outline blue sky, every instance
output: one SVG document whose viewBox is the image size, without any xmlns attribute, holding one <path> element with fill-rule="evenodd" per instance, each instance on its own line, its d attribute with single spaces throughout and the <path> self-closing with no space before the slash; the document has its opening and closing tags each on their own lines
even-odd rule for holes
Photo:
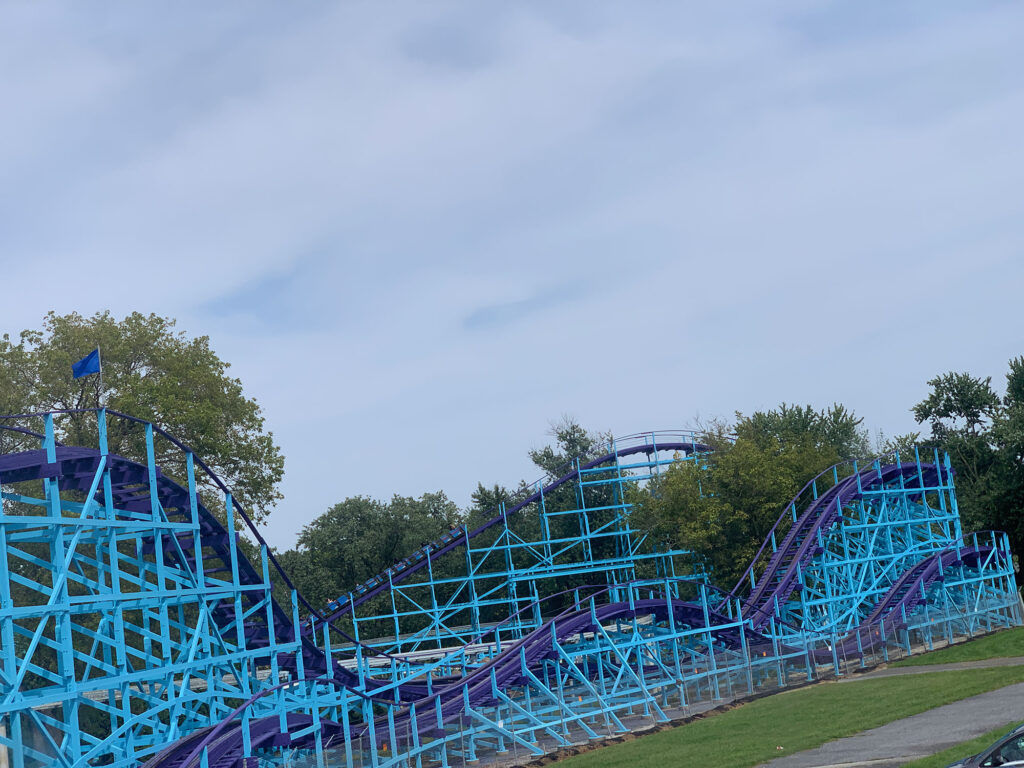
<svg viewBox="0 0 1024 768">
<path fill-rule="evenodd" d="M 150 311 L 173 317 L 191 334 L 205 334 L 262 406 L 287 459 L 284 500 L 266 529 L 272 544 L 290 546 L 300 526 L 345 496 L 444 491 L 464 504 L 478 481 L 509 484 L 536 477 L 525 452 L 546 442 L 549 423 L 568 413 L 589 428 L 628 433 L 794 402 L 824 406 L 839 400 L 891 435 L 915 428 L 909 408 L 926 393 L 926 379 L 945 370 L 968 370 L 1001 381 L 1009 358 L 1022 353 L 1024 122 L 1024 5 L 1017 3 L 322 3 L 43 4 L 16 0 L 0 6 L 0 264 L 5 285 L 1 331 L 38 327 L 46 311 Z"/>
</svg>

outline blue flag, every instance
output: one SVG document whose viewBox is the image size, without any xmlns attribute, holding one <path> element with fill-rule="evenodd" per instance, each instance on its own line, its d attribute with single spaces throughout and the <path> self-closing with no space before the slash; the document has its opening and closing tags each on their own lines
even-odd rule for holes
<svg viewBox="0 0 1024 768">
<path fill-rule="evenodd" d="M 89 375 L 100 372 L 100 358 L 98 347 L 72 366 L 73 374 L 73 378 L 76 379 Z"/>
</svg>

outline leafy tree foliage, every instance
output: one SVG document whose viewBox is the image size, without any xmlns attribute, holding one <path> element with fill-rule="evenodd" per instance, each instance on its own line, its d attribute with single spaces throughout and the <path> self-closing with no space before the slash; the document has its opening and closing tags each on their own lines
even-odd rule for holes
<svg viewBox="0 0 1024 768">
<path fill-rule="evenodd" d="M 880 429 L 877 438 L 878 451 L 879 455 L 899 454 L 901 461 L 913 460 L 915 448 L 922 445 L 921 432 L 912 432 L 887 438 Z M 921 460 L 928 460 L 925 456 Z"/>
<path fill-rule="evenodd" d="M 928 423 L 931 429 L 930 444 L 948 452 L 957 475 L 957 497 L 965 531 L 988 527 L 992 474 L 996 459 L 996 452 L 991 433 L 994 420 L 998 418 L 1001 405 L 999 396 L 991 389 L 991 377 L 978 378 L 965 373 L 948 373 L 929 380 L 928 384 L 932 389 L 927 398 L 913 407 L 912 411 L 918 423 Z"/>
<path fill-rule="evenodd" d="M 1002 413 L 993 426 L 993 436 L 996 447 L 996 469 L 993 480 L 993 527 L 1006 531 L 1010 536 L 1012 549 L 1019 555 L 1024 552 L 1024 357 L 1018 357 L 1010 361 Z"/>
<path fill-rule="evenodd" d="M 574 462 L 577 458 L 581 464 L 608 453 L 612 435 L 606 432 L 590 432 L 570 417 L 564 416 L 561 420 L 552 424 L 549 435 L 554 438 L 554 444 L 529 452 L 530 460 L 552 480 L 561 477 L 574 469 Z M 544 508 L 548 514 L 578 509 L 577 484 L 569 483 L 545 495 Z M 580 528 L 580 521 L 576 515 L 550 516 L 548 526 L 552 539 L 566 539 L 586 533 Z M 613 505 L 612 489 L 608 486 L 596 485 L 583 490 L 583 502 L 588 509 L 595 510 Z M 589 541 L 592 558 L 605 559 L 615 556 L 615 542 L 609 537 L 595 537 Z M 614 513 L 609 510 L 603 513 L 594 511 L 588 514 L 591 529 L 599 529 Z M 535 512 L 517 525 L 534 524 L 538 516 Z M 570 579 L 563 584 L 564 589 L 575 585 Z M 579 583 L 585 583 L 586 579 L 580 576 Z"/>
<path fill-rule="evenodd" d="M 529 451 L 530 458 L 535 465 L 550 475 L 558 477 L 568 471 L 570 463 L 577 458 L 585 459 L 598 451 L 603 453 L 611 438 L 610 433 L 589 432 L 571 417 L 564 416 L 552 425 L 548 434 L 555 439 L 555 445 Z"/>
<path fill-rule="evenodd" d="M 912 409 L 918 423 L 930 422 L 934 439 L 941 439 L 950 434 L 968 434 L 975 436 L 985 432 L 999 412 L 1001 404 L 1000 397 L 991 389 L 991 377 L 978 378 L 965 373 L 948 373 L 931 379 L 928 383 L 932 390 L 928 397 Z"/>
<path fill-rule="evenodd" d="M 107 311 L 87 317 L 74 313 L 62 316 L 50 311 L 40 330 L 24 330 L 16 343 L 6 334 L 0 341 L 0 405 L 5 413 L 23 413 L 47 410 L 93 408 L 101 401 L 105 406 L 156 423 L 191 447 L 231 488 L 236 497 L 257 520 L 264 520 L 281 496 L 277 488 L 283 476 L 284 460 L 255 400 L 245 396 L 241 381 L 228 374 L 229 364 L 218 358 L 206 336 L 191 338 L 174 328 L 175 321 L 152 314 L 132 313 L 119 322 Z M 113 419 L 108 437 L 111 451 L 130 457 L 144 456 L 143 431 Z M 93 414 L 73 414 L 59 421 L 59 438 L 70 444 L 94 444 L 96 429 Z M 71 365 L 97 346 L 101 347 L 104 392 L 100 392 L 99 376 L 72 379 Z M 181 478 L 185 476 L 179 451 L 159 442 L 157 460 L 167 474 Z"/>
<path fill-rule="evenodd" d="M 862 425 L 863 419 L 856 416 L 842 405 L 837 403 L 826 409 L 815 411 L 810 405 L 802 406 L 782 403 L 777 409 L 765 412 L 756 412 L 748 418 L 738 413 L 735 431 L 738 438 L 753 440 L 759 447 L 771 449 L 775 443 L 781 451 L 800 446 L 805 447 L 810 446 L 832 452 L 841 459 L 846 459 L 866 456 L 869 451 L 868 436 Z"/>
<path fill-rule="evenodd" d="M 650 531 L 657 541 L 695 552 L 702 558 L 720 587 L 731 588 L 753 557 L 786 506 L 812 477 L 843 459 L 867 451 L 867 437 L 861 419 L 838 403 L 822 411 L 783 403 L 778 409 L 746 416 L 738 413 L 734 428 L 719 424 L 704 437 L 716 450 L 699 465 L 691 461 L 673 466 L 633 497 L 637 524 Z M 732 431 L 736 436 L 734 444 L 723 440 L 723 434 Z"/>
<path fill-rule="evenodd" d="M 948 452 L 957 475 L 957 496 L 965 530 L 993 529 L 1006 531 L 1010 536 L 1012 549 L 1019 554 L 1024 548 L 1024 356 L 1009 361 L 1005 393 L 1001 398 L 992 388 L 991 377 L 975 377 L 967 373 L 950 372 L 930 379 L 930 394 L 912 409 L 917 422 L 930 424 L 932 444 Z"/>
<path fill-rule="evenodd" d="M 425 493 L 418 499 L 396 495 L 387 503 L 363 496 L 350 497 L 332 507 L 302 529 L 296 549 L 280 554 L 279 560 L 303 595 L 315 605 L 319 606 L 351 589 L 367 578 L 381 572 L 425 543 L 435 540 L 460 520 L 459 508 L 442 493 Z"/>
<path fill-rule="evenodd" d="M 477 489 L 471 495 L 471 503 L 466 514 L 466 524 L 471 531 L 495 516 L 501 504 L 508 504 L 512 499 L 512 493 L 499 484 L 494 484 L 491 488 L 485 487 L 482 483 L 478 483 Z"/>
</svg>

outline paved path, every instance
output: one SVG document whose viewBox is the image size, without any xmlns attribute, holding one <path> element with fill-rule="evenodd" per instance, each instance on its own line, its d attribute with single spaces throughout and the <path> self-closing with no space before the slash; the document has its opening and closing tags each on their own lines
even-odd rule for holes
<svg viewBox="0 0 1024 768">
<path fill-rule="evenodd" d="M 1024 656 L 1017 656 L 941 664 L 908 666 L 904 667 L 888 667 L 857 675 L 840 678 L 838 682 L 845 683 L 874 678 L 947 671 L 952 671 L 1009 666 L 1024 666 Z"/>
<path fill-rule="evenodd" d="M 955 702 L 849 737 L 830 742 L 816 749 L 801 752 L 764 763 L 771 768 L 809 768 L 870 766 L 874 768 L 895 768 L 909 761 L 936 753 L 1013 721 L 1024 721 L 1024 682 L 1009 686 Z M 1024 659 L 1018 658 L 880 670 L 855 679 L 945 670 L 1005 666 L 1024 663 Z"/>
</svg>

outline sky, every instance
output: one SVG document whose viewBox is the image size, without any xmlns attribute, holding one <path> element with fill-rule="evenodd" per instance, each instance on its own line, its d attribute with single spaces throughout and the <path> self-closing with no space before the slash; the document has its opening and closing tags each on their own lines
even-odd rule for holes
<svg viewBox="0 0 1024 768">
<path fill-rule="evenodd" d="M 1010 358 L 1024 353 L 1024 141 L 1024 4 L 1011 2 L 594 2 L 76 3 L 0 2 L 0 308 L 0 333 L 40 327 L 46 312 L 152 312 L 177 319 L 179 330 L 207 336 L 260 406 L 286 458 L 285 495 L 263 532 L 274 546 L 291 547 L 301 527 L 345 497 L 444 492 L 463 506 L 478 483 L 510 485 L 539 477 L 526 452 L 549 443 L 550 424 L 568 415 L 589 429 L 623 434 L 680 427 L 789 402 L 824 407 L 839 401 L 890 436 L 916 429 L 909 409 L 927 394 L 927 379 L 950 369 L 991 376 L 1000 387 Z"/>
</svg>

